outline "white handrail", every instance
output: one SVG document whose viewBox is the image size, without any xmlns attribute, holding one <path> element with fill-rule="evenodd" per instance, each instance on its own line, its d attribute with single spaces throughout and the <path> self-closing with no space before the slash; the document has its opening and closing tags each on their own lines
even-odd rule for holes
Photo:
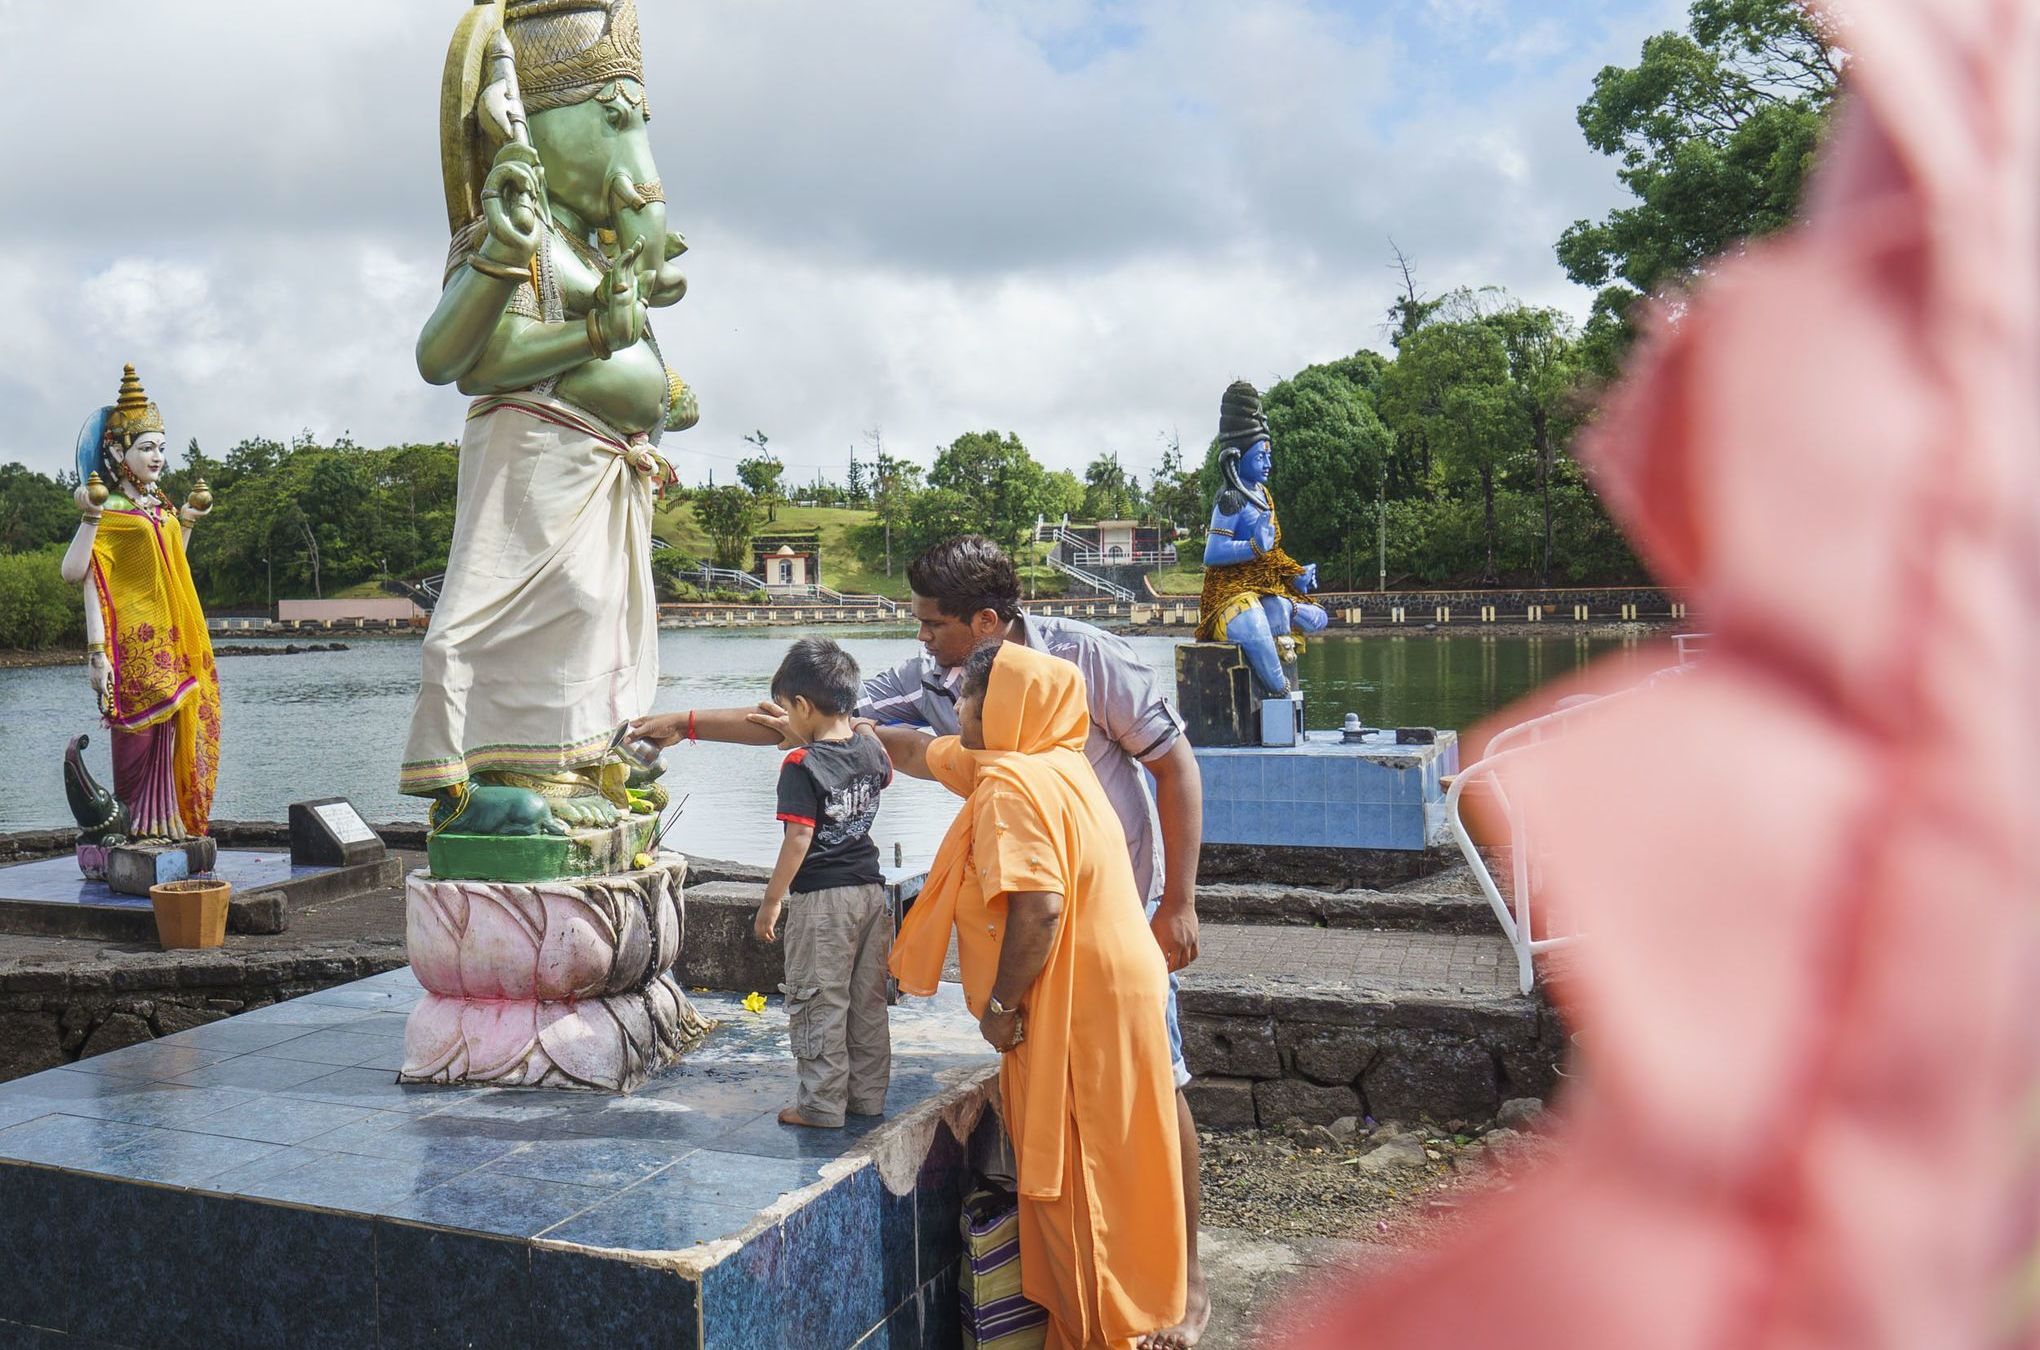
<svg viewBox="0 0 2040 1350">
<path fill-rule="evenodd" d="M 1679 664 L 1653 673 L 1632 686 L 1604 695 L 1571 695 L 1550 712 L 1503 729 L 1488 741 L 1481 759 L 1455 774 L 1444 802 L 1448 826 L 1517 957 L 1519 988 L 1528 995 L 1535 985 L 1535 956 L 1577 942 L 1582 934 L 1572 933 L 1534 937 L 1531 917 L 1534 882 L 1532 837 L 1522 805 L 1507 793 L 1500 770 L 1510 762 L 1532 754 L 1538 745 L 1562 732 L 1583 714 L 1677 676 L 1693 668 L 1687 652 L 1698 655 L 1699 644 L 1678 646 Z M 1466 790 L 1477 783 L 1492 793 L 1508 828 L 1512 896 L 1504 898 L 1464 819 L 1461 802 Z"/>
</svg>

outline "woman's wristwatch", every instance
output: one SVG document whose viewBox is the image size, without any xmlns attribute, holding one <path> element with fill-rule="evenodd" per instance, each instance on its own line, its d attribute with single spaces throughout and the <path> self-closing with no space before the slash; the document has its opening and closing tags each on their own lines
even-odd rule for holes
<svg viewBox="0 0 2040 1350">
<path fill-rule="evenodd" d="M 1016 1008 L 1007 1007 L 998 1000 L 995 994 L 988 994 L 987 1003 L 987 1011 L 989 1015 L 1000 1017 L 1012 1016 L 1018 1012 Z"/>
</svg>

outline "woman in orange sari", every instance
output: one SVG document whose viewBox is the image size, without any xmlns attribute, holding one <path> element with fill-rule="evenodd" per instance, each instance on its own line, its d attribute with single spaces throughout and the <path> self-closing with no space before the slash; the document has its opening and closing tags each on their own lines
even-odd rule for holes
<svg viewBox="0 0 2040 1350">
<path fill-rule="evenodd" d="M 960 701 L 961 736 L 931 741 L 917 731 L 887 728 L 880 733 L 894 756 L 924 757 L 930 774 L 968 800 L 942 843 L 923 894 L 909 914 L 893 951 L 892 968 L 907 992 L 933 994 L 955 930 L 965 993 L 988 1042 L 1003 1053 L 1003 1115 L 1017 1158 L 1023 1292 L 1050 1313 L 1050 1350 L 1130 1350 L 1141 1338 L 1181 1320 L 1187 1273 L 1174 1088 L 1162 1011 L 1167 992 L 1166 966 L 1146 924 L 1119 822 L 1083 752 L 1089 724 L 1082 676 L 1073 664 L 1009 642 L 980 650 L 966 666 Z"/>
</svg>

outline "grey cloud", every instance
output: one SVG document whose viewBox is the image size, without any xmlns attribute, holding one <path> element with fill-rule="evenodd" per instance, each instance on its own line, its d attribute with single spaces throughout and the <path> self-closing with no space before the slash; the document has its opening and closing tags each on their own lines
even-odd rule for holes
<svg viewBox="0 0 2040 1350">
<path fill-rule="evenodd" d="M 1585 308 L 1549 253 L 1563 226 L 1616 200 L 1610 168 L 1581 145 L 1571 112 L 1600 63 L 1631 58 L 1653 10 L 1585 38 L 1573 61 L 1471 96 L 1453 95 L 1382 20 L 1289 0 L 1248 5 L 1128 0 L 1109 12 L 1140 35 L 1060 72 L 1045 45 L 1086 23 L 1090 5 L 924 0 L 855 7 L 815 0 L 641 0 L 661 171 L 690 253 L 691 296 L 658 318 L 662 343 L 704 400 L 703 427 L 671 442 L 695 478 L 741 451 L 740 434 L 762 425 L 794 463 L 839 466 L 867 426 L 916 457 L 970 426 L 1018 430 L 1051 464 L 1076 466 L 1110 448 L 1145 466 L 1168 428 L 1201 445 L 1217 390 L 1236 374 L 1266 380 L 1377 341 L 1395 280 L 1385 268 L 1390 233 L 1418 259 L 1426 289 L 1499 282 L 1536 301 Z M 0 458 L 58 468 L 86 411 L 110 399 L 122 360 L 137 360 L 173 427 L 217 452 L 244 436 L 351 432 L 366 443 L 455 437 L 462 403 L 416 379 L 410 345 L 435 296 L 445 233 L 437 152 L 437 85 L 446 42 L 466 0 L 376 0 L 284 9 L 267 0 L 98 0 L 87 6 L 0 0 L 0 44 L 33 55 L 0 88 L 11 193 L 0 201 L 0 283 L 20 312 L 0 333 Z"/>
</svg>

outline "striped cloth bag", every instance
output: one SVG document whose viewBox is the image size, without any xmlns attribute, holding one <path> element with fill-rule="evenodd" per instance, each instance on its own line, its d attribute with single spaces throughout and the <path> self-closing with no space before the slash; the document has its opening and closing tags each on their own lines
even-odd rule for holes
<svg viewBox="0 0 2040 1350">
<path fill-rule="evenodd" d="M 959 1278 L 964 1347 L 968 1350 L 1038 1350 L 1045 1344 L 1047 1313 L 1021 1293 L 1020 1243 L 1017 1205 L 1012 1195 L 992 1190 L 975 1190 L 962 1206 L 961 1231 L 965 1251 L 960 1263 Z"/>
</svg>

